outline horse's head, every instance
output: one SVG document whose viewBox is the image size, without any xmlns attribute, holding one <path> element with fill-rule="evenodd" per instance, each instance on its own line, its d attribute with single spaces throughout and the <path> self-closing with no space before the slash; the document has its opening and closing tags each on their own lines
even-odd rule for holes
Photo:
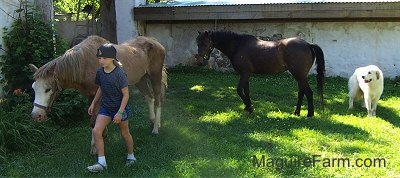
<svg viewBox="0 0 400 178">
<path fill-rule="evenodd" d="M 61 90 L 61 88 L 57 78 L 56 77 L 54 71 L 54 67 L 51 67 L 49 72 L 47 73 L 54 75 L 50 75 L 47 77 L 39 77 L 35 76 L 35 81 L 32 85 L 33 90 L 34 88 L 35 96 L 33 104 L 34 106 L 31 113 L 32 118 L 36 121 L 39 122 L 45 121 L 47 117 L 47 113 L 49 112 L 52 105 L 54 101 L 57 97 Z M 32 64 L 28 65 L 34 73 L 38 70 L 37 67 Z"/>
<path fill-rule="evenodd" d="M 196 61 L 197 65 L 201 66 L 205 66 L 208 62 L 210 55 L 214 47 L 213 44 L 211 37 L 211 33 L 207 31 L 203 32 L 198 31 L 199 34 L 196 39 L 198 49 L 198 53 L 196 55 Z"/>
</svg>

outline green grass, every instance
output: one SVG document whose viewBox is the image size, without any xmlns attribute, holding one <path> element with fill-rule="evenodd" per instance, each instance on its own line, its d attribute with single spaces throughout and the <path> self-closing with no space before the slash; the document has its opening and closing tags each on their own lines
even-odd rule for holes
<svg viewBox="0 0 400 178">
<path fill-rule="evenodd" d="M 250 88 L 255 111 L 251 116 L 242 111 L 244 106 L 236 93 L 236 85 L 240 76 L 234 73 L 220 73 L 204 69 L 188 68 L 169 69 L 169 84 L 163 109 L 162 126 L 159 135 L 152 135 L 148 120 L 147 109 L 143 96 L 134 91 L 131 95 L 130 103 L 132 110 L 130 121 L 130 127 L 135 143 L 135 152 L 138 162 L 132 167 L 124 167 L 125 154 L 125 146 L 119 135 L 117 126 L 109 125 L 109 134 L 105 144 L 108 167 L 106 172 L 98 174 L 89 173 L 84 169 L 95 162 L 95 157 L 89 155 L 90 128 L 87 116 L 82 116 L 82 122 L 77 126 L 60 129 L 47 140 L 48 144 L 39 151 L 31 151 L 12 156 L 5 165 L 0 165 L 1 176 L 32 177 L 58 177 L 62 176 L 75 177 L 207 177 L 284 177 L 290 176 L 313 177 L 400 177 L 400 108 L 399 87 L 392 81 L 386 79 L 384 93 L 379 103 L 376 117 L 366 118 L 366 109 L 360 107 L 360 103 L 356 103 L 354 110 L 348 110 L 347 89 L 347 80 L 339 77 L 327 78 L 325 84 L 325 111 L 322 112 L 316 93 L 315 76 L 311 75 L 310 80 L 315 97 L 315 117 L 310 119 L 306 117 L 307 112 L 306 99 L 303 103 L 300 117 L 293 115 L 297 98 L 296 82 L 286 73 L 273 76 L 254 75 L 251 79 Z M 319 159 L 348 158 L 352 165 L 358 157 L 362 159 L 385 158 L 387 167 L 323 167 L 322 162 L 317 162 L 314 167 L 298 166 L 289 166 L 278 169 L 274 167 L 258 167 L 253 164 L 254 154 L 259 161 L 263 155 L 268 159 L 301 159 L 310 158 L 314 155 L 320 155 Z"/>
</svg>

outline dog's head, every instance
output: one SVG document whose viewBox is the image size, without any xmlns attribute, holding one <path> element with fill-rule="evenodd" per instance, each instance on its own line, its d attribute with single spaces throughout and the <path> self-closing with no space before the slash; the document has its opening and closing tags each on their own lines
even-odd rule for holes
<svg viewBox="0 0 400 178">
<path fill-rule="evenodd" d="M 370 82 L 379 80 L 381 76 L 380 77 L 380 72 L 376 70 L 368 70 L 364 71 L 361 75 L 362 80 L 363 79 L 365 83 L 369 83 Z"/>
</svg>

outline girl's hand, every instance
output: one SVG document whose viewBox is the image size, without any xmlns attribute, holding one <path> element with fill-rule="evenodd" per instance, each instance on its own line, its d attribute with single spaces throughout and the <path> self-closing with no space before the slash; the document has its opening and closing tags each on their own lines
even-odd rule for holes
<svg viewBox="0 0 400 178">
<path fill-rule="evenodd" d="M 114 119 L 115 120 L 113 120 L 115 124 L 117 124 L 121 123 L 122 118 L 122 114 L 117 113 L 116 115 L 115 113 Z"/>
<path fill-rule="evenodd" d="M 92 103 L 88 109 L 88 111 L 87 111 L 90 116 L 92 116 L 93 112 L 94 106 Z"/>
</svg>

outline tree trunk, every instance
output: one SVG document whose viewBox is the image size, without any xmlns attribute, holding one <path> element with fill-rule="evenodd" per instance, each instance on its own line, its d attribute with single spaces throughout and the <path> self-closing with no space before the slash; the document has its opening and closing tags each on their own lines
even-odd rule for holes
<svg viewBox="0 0 400 178">
<path fill-rule="evenodd" d="M 115 4 L 115 0 L 100 0 L 100 11 L 101 31 L 100 35 L 104 38 L 108 40 L 113 43 L 117 43 L 116 30 L 116 15 Z"/>
<path fill-rule="evenodd" d="M 41 13 L 43 17 L 41 18 L 45 21 L 48 22 L 52 21 L 54 12 L 53 7 L 53 0 L 35 0 L 34 3 L 35 6 L 38 7 L 38 8 Z"/>
</svg>

